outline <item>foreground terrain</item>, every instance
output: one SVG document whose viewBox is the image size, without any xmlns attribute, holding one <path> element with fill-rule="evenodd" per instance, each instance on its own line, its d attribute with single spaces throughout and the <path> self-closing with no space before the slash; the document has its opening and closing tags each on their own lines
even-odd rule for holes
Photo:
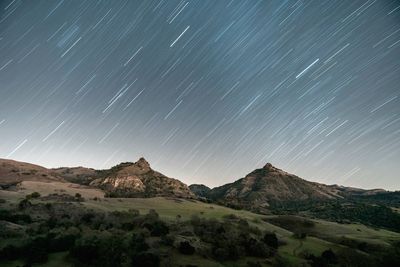
<svg viewBox="0 0 400 267">
<path fill-rule="evenodd" d="M 104 198 L 101 191 L 68 183 L 57 184 L 45 182 L 21 182 L 20 188 L 14 191 L 0 190 L 1 206 L 1 266 L 20 266 L 31 263 L 35 266 L 242 266 L 328 266 L 332 265 L 353 266 L 395 266 L 399 251 L 400 234 L 387 230 L 375 229 L 359 224 L 342 224 L 288 215 L 262 215 L 242 210 L 236 210 L 214 204 L 201 202 L 196 200 L 158 197 L 154 198 Z"/>
</svg>

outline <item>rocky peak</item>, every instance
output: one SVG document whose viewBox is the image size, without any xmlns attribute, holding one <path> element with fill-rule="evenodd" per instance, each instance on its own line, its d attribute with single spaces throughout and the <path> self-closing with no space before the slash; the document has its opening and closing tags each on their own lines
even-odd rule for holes
<svg viewBox="0 0 400 267">
<path fill-rule="evenodd" d="M 146 160 L 145 158 L 141 157 L 138 161 L 134 163 L 137 166 L 141 169 L 143 170 L 148 169 L 150 169 L 150 165 Z"/>
<path fill-rule="evenodd" d="M 275 170 L 276 169 L 271 163 L 267 163 L 263 168 L 263 169 L 270 170 Z"/>
</svg>

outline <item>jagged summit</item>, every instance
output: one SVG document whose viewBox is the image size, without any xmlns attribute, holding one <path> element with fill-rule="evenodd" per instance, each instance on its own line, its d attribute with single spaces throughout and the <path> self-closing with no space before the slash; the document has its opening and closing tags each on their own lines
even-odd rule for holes
<svg viewBox="0 0 400 267">
<path fill-rule="evenodd" d="M 140 157 L 139 160 L 134 163 L 137 166 L 143 169 L 150 169 L 150 165 L 148 161 L 143 157 Z"/>
<path fill-rule="evenodd" d="M 275 169 L 275 167 L 270 163 L 266 163 L 263 168 L 264 169 L 268 169 L 266 170 L 271 169 Z"/>
<path fill-rule="evenodd" d="M 283 173 L 281 174 L 287 173 L 281 169 L 280 169 L 276 167 L 270 163 L 266 163 L 262 169 L 264 171 L 270 172 L 274 172 Z M 261 169 L 257 169 L 254 171 L 256 171 Z"/>
<path fill-rule="evenodd" d="M 110 196 L 125 197 L 148 197 L 163 196 L 189 198 L 195 196 L 188 187 L 188 186 L 176 179 L 170 178 L 152 169 L 145 158 L 142 157 L 134 163 L 122 163 L 108 170 L 104 170 L 100 178 L 94 180 L 89 184 L 92 186 L 99 187 L 107 192 Z"/>
</svg>

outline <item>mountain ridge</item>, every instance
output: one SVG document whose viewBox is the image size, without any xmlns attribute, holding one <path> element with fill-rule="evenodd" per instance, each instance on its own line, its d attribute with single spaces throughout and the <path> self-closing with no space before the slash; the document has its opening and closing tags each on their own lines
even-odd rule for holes
<svg viewBox="0 0 400 267">
<path fill-rule="evenodd" d="M 84 167 L 64 167 L 48 169 L 38 165 L 7 159 L 0 159 L 0 186 L 5 188 L 23 181 L 39 181 L 50 182 L 54 181 L 75 183 L 103 189 L 109 196 L 122 197 L 138 197 L 171 196 L 187 198 L 198 197 L 233 205 L 238 205 L 246 207 L 251 206 L 266 208 L 271 201 L 283 201 L 293 199 L 301 200 L 312 199 L 318 200 L 343 198 L 349 196 L 375 194 L 389 191 L 382 189 L 365 189 L 336 185 L 329 185 L 308 181 L 295 175 L 282 170 L 268 163 L 261 168 L 254 170 L 243 177 L 232 182 L 211 188 L 202 184 L 193 184 L 189 186 L 177 179 L 168 177 L 161 173 L 153 170 L 145 158 L 141 157 L 137 162 L 124 162 L 107 169 L 100 170 Z"/>
</svg>

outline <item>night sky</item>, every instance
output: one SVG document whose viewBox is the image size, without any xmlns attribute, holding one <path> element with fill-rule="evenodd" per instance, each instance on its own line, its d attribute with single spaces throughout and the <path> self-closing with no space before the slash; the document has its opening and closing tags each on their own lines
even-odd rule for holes
<svg viewBox="0 0 400 267">
<path fill-rule="evenodd" d="M 187 183 L 203 183 L 210 186 L 220 185 L 237 179 L 269 162 L 278 167 L 312 181 L 368 188 L 400 189 L 400 2 L 380 0 L 358 1 L 254 1 L 185 0 L 181 1 L 84 1 L 80 0 L 48 1 L 0 0 L 0 157 L 30 162 L 49 167 L 81 165 L 96 168 L 107 168 L 123 161 L 135 161 L 143 155 L 156 170 Z"/>
</svg>

